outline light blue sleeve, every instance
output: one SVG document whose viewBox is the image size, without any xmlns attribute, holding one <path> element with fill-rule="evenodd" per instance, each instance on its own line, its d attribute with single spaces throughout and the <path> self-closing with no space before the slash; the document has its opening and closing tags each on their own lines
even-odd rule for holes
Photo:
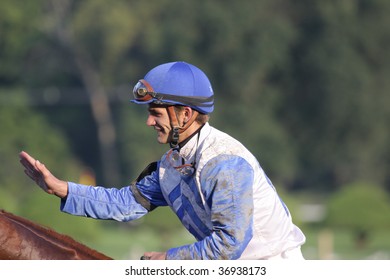
<svg viewBox="0 0 390 280">
<path fill-rule="evenodd" d="M 148 212 L 145 208 L 136 201 L 129 187 L 124 187 L 120 189 L 89 186 L 68 182 L 68 194 L 66 198 L 61 200 L 60 210 L 73 215 L 90 217 L 97 219 L 111 219 L 119 221 L 128 221 L 140 218 Z"/>
<path fill-rule="evenodd" d="M 249 163 L 241 157 L 228 155 L 220 155 L 208 162 L 201 172 L 200 181 L 208 204 L 211 210 L 211 215 L 212 229 L 211 234 L 202 240 L 189 245 L 167 250 L 167 259 L 238 259 L 241 255 L 252 238 L 253 214 L 253 182 L 254 174 L 253 169 Z"/>
<path fill-rule="evenodd" d="M 84 216 L 99 219 L 111 219 L 124 222 L 134 220 L 143 216 L 153 209 L 158 206 L 163 206 L 167 205 L 160 188 L 158 176 L 158 171 L 155 169 L 147 172 L 149 165 L 138 178 L 136 183 L 130 186 L 124 187 L 120 189 L 114 188 L 96 187 L 78 184 L 72 182 L 68 182 L 68 194 L 66 198 L 61 200 L 60 210 L 73 215 Z"/>
</svg>

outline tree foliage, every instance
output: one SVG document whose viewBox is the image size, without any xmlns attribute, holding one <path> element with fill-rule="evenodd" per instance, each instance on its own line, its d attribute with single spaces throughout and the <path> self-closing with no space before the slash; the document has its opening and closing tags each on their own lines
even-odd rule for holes
<svg viewBox="0 0 390 280">
<path fill-rule="evenodd" d="M 378 230 L 390 229 L 390 215 L 389 196 L 383 189 L 376 185 L 368 183 L 357 182 L 359 183 L 352 183 L 344 187 L 343 190 L 332 196 L 328 204 L 328 211 L 325 223 L 328 227 L 350 229 L 356 231 L 361 231 L 372 232 Z"/>
</svg>

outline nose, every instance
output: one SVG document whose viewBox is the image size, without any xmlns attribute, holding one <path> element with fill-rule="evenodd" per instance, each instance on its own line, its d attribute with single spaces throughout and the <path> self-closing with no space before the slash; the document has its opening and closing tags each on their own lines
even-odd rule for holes
<svg viewBox="0 0 390 280">
<path fill-rule="evenodd" d="M 149 126 L 154 126 L 156 123 L 152 115 L 148 115 L 148 117 L 146 121 L 146 124 Z"/>
</svg>

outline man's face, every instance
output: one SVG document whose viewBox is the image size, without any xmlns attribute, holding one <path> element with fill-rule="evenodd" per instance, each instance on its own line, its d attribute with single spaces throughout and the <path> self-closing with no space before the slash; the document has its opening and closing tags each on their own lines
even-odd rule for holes
<svg viewBox="0 0 390 280">
<path fill-rule="evenodd" d="M 157 132 L 157 139 L 158 143 L 163 144 L 169 143 L 171 140 L 171 126 L 169 116 L 166 108 L 164 107 L 156 106 L 152 104 L 151 104 L 148 109 L 149 114 L 146 123 L 149 126 L 153 127 Z"/>
</svg>

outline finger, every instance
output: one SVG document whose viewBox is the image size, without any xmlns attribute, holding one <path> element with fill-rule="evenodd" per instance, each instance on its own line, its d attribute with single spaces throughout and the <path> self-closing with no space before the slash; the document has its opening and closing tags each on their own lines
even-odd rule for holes
<svg viewBox="0 0 390 280">
<path fill-rule="evenodd" d="M 34 170 L 25 169 L 24 172 L 25 174 L 33 180 L 36 181 L 42 178 L 43 176 L 38 171 Z"/>
<path fill-rule="evenodd" d="M 19 158 L 22 160 L 24 160 L 28 162 L 32 165 L 34 165 L 35 160 L 36 159 L 32 157 L 27 153 L 23 151 L 19 153 Z"/>
<path fill-rule="evenodd" d="M 37 178 L 42 176 L 41 171 L 34 166 L 33 167 L 30 163 L 23 160 L 22 159 L 22 163 L 25 168 L 25 172 L 31 179 L 36 180 Z"/>
<path fill-rule="evenodd" d="M 34 175 L 37 174 L 34 172 L 33 174 L 26 170 L 25 169 L 25 174 L 39 186 L 40 188 L 49 193 L 53 193 L 49 190 L 48 191 L 46 184 L 41 175 L 39 176 Z"/>
<path fill-rule="evenodd" d="M 36 160 L 30 157 L 31 158 L 24 156 L 20 156 L 20 163 L 24 166 L 27 171 L 28 169 L 31 173 L 35 172 L 39 172 L 35 166 L 35 162 Z"/>
<path fill-rule="evenodd" d="M 35 171 L 36 171 L 34 166 L 30 164 L 30 162 L 24 159 L 22 159 L 20 160 L 21 164 L 25 167 L 25 169 L 32 173 Z"/>
<path fill-rule="evenodd" d="M 36 176 L 26 169 L 25 171 L 24 169 L 24 172 L 28 177 L 34 181 L 36 180 Z"/>
<path fill-rule="evenodd" d="M 25 158 L 20 158 L 20 160 L 19 160 L 22 165 L 27 166 L 32 166 L 32 164 Z"/>
</svg>

